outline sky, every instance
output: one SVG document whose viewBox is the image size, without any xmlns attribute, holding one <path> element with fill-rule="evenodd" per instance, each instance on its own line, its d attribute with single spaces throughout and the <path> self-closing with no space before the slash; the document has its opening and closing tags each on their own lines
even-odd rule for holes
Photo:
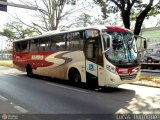
<svg viewBox="0 0 160 120">
<path fill-rule="evenodd" d="M 32 21 L 30 20 L 35 20 L 35 18 L 30 16 L 35 16 L 33 15 L 37 12 L 35 10 L 21 9 L 23 8 L 9 7 L 8 5 L 7 12 L 4 12 L 0 11 L 0 31 L 4 28 L 5 24 L 9 22 L 14 21 L 13 15 L 14 16 L 20 16 L 21 20 L 25 21 L 25 23 L 29 23 Z M 144 21 L 145 25 L 145 27 L 151 27 L 155 26 L 156 22 L 159 18 L 160 21 L 160 15 L 156 16 L 158 17 L 152 17 L 148 20 L 146 20 Z M 95 9 L 95 7 L 89 12 L 87 12 L 91 15 L 94 15 L 94 17 L 99 17 L 97 16 L 101 14 L 102 13 L 96 11 L 100 11 L 100 7 L 99 9 L 97 6 Z M 6 44 L 7 43 L 3 42 L 3 45 L 0 39 L 0 48 L 0 50 L 3 46 L 4 48 Z M 8 0 L 8 2 L 19 3 L 20 3 L 19 0 Z M 33 0 L 27 0 L 27 2 L 31 1 L 35 1 Z M 62 24 L 66 24 L 65 20 L 64 23 L 60 23 Z M 1 37 L 0 38 L 1 39 L 5 39 Z M 145 0 L 146 2 L 149 0 Z M 97 10 L 98 8 L 99 10 Z"/>
<path fill-rule="evenodd" d="M 18 8 L 9 6 L 7 8 L 7 12 L 0 11 L 0 15 L 1 13 L 0 18 L 0 30 L 3 29 L 3 28 L 5 24 L 14 20 L 14 17 L 12 16 L 17 16 L 15 15 L 20 16 L 21 16 L 22 20 L 26 21 L 26 22 L 31 20 L 33 18 L 29 15 L 34 15 L 32 14 L 37 12 L 33 10 L 24 9 L 22 8 Z M 8 0 L 8 2 L 19 3 L 18 1 L 20 0 Z"/>
<path fill-rule="evenodd" d="M 21 16 L 21 19 L 27 23 L 31 21 L 31 20 L 34 18 L 30 16 L 35 14 L 33 13 L 37 13 L 35 12 L 37 11 L 25 9 L 21 8 L 19 8 L 8 6 L 7 8 L 7 12 L 0 11 L 0 31 L 2 31 L 5 26 L 5 24 L 15 20 L 16 19 L 12 16 Z M 0 50 L 6 48 L 7 46 L 6 42 L 4 37 L 0 36 Z M 6 1 L 16 3 L 20 4 L 19 0 L 8 0 Z M 29 1 L 31 0 L 27 0 Z"/>
<path fill-rule="evenodd" d="M 35 15 L 33 14 L 37 12 L 33 10 L 31 10 L 25 9 L 13 7 L 8 6 L 8 7 L 7 10 L 8 8 L 7 12 L 4 12 L 0 11 L 0 30 L 2 30 L 5 24 L 14 20 L 13 16 L 21 16 L 21 19 L 27 23 L 28 23 L 35 18 L 30 16 Z M 145 22 L 145 26 L 147 27 L 151 27 L 155 26 L 157 20 L 160 19 L 160 15 L 156 17 L 152 17 L 148 20 L 143 21 Z M 101 10 L 97 7 L 93 9 L 92 9 L 89 14 L 93 15 L 94 13 L 94 16 L 97 16 L 102 13 L 96 11 L 100 11 Z M 18 3 L 22 3 L 18 1 L 20 0 L 8 0 L 8 2 Z M 35 1 L 33 0 L 27 0 L 27 2 L 31 1 Z M 147 2 L 149 0 L 143 0 Z M 64 24 L 66 24 L 65 22 Z M 98 9 L 100 10 L 97 10 Z"/>
<path fill-rule="evenodd" d="M 35 17 L 31 17 L 34 16 L 35 16 L 36 12 L 37 14 L 38 12 L 34 10 L 30 10 L 21 8 L 19 8 L 8 6 L 7 8 L 7 12 L 0 11 L 0 31 L 2 31 L 5 26 L 5 24 L 15 20 L 16 19 L 12 16 L 17 16 L 21 18 L 21 20 L 28 24 L 29 23 L 31 23 L 31 21 L 35 21 L 38 22 Z M 6 42 L 3 42 L 4 45 L 2 45 L 1 39 L 5 39 L 4 38 L 0 36 L 0 50 L 3 46 L 3 48 L 6 47 Z M 20 0 L 8 0 L 9 3 L 13 2 L 14 3 L 22 4 L 22 3 L 18 1 Z M 90 14 L 93 14 L 93 12 L 95 16 L 98 16 L 99 13 L 95 13 L 94 11 L 90 11 Z M 66 24 L 69 23 L 65 21 L 61 24 Z M 35 0 L 26 0 L 28 2 L 33 1 Z M 69 8 L 65 8 L 66 10 Z M 99 10 L 97 11 L 100 11 L 100 7 Z M 88 2 L 90 0 L 86 1 Z M 94 8 L 97 9 L 99 8 Z M 78 9 L 77 7 L 76 9 Z M 70 19 L 69 21 L 71 21 Z"/>
</svg>

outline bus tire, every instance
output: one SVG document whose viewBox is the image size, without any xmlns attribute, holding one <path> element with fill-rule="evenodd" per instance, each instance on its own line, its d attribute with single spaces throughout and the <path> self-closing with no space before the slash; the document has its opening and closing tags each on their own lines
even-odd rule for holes
<svg viewBox="0 0 160 120">
<path fill-rule="evenodd" d="M 33 73 L 31 65 L 27 65 L 26 70 L 28 78 L 29 77 L 33 77 Z"/>
<path fill-rule="evenodd" d="M 71 70 L 70 68 L 69 75 L 69 79 L 71 82 L 72 83 L 76 84 L 77 86 L 80 82 L 81 84 L 81 76 L 78 70 L 74 68 L 72 68 Z"/>
</svg>

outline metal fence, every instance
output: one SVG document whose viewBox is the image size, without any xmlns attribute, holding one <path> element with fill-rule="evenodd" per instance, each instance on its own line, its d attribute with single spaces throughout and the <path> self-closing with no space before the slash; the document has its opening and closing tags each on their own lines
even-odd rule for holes
<svg viewBox="0 0 160 120">
<path fill-rule="evenodd" d="M 1 50 L 0 53 L 0 60 L 12 60 L 12 54 L 10 52 Z"/>
</svg>

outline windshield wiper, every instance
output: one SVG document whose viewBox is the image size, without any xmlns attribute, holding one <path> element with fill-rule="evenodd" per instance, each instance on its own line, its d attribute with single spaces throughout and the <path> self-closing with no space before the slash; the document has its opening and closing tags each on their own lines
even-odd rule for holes
<svg viewBox="0 0 160 120">
<path fill-rule="evenodd" d="M 103 54 L 107 52 L 110 48 L 106 49 L 104 52 L 103 50 Z"/>
</svg>

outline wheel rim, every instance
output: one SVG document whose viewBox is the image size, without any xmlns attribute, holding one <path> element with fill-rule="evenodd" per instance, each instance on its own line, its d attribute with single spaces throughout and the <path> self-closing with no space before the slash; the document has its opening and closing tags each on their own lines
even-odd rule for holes
<svg viewBox="0 0 160 120">
<path fill-rule="evenodd" d="M 81 79 L 79 74 L 77 73 L 75 74 L 73 79 L 75 83 L 79 83 Z"/>
<path fill-rule="evenodd" d="M 148 59 L 148 62 L 152 62 L 152 59 Z"/>
</svg>

